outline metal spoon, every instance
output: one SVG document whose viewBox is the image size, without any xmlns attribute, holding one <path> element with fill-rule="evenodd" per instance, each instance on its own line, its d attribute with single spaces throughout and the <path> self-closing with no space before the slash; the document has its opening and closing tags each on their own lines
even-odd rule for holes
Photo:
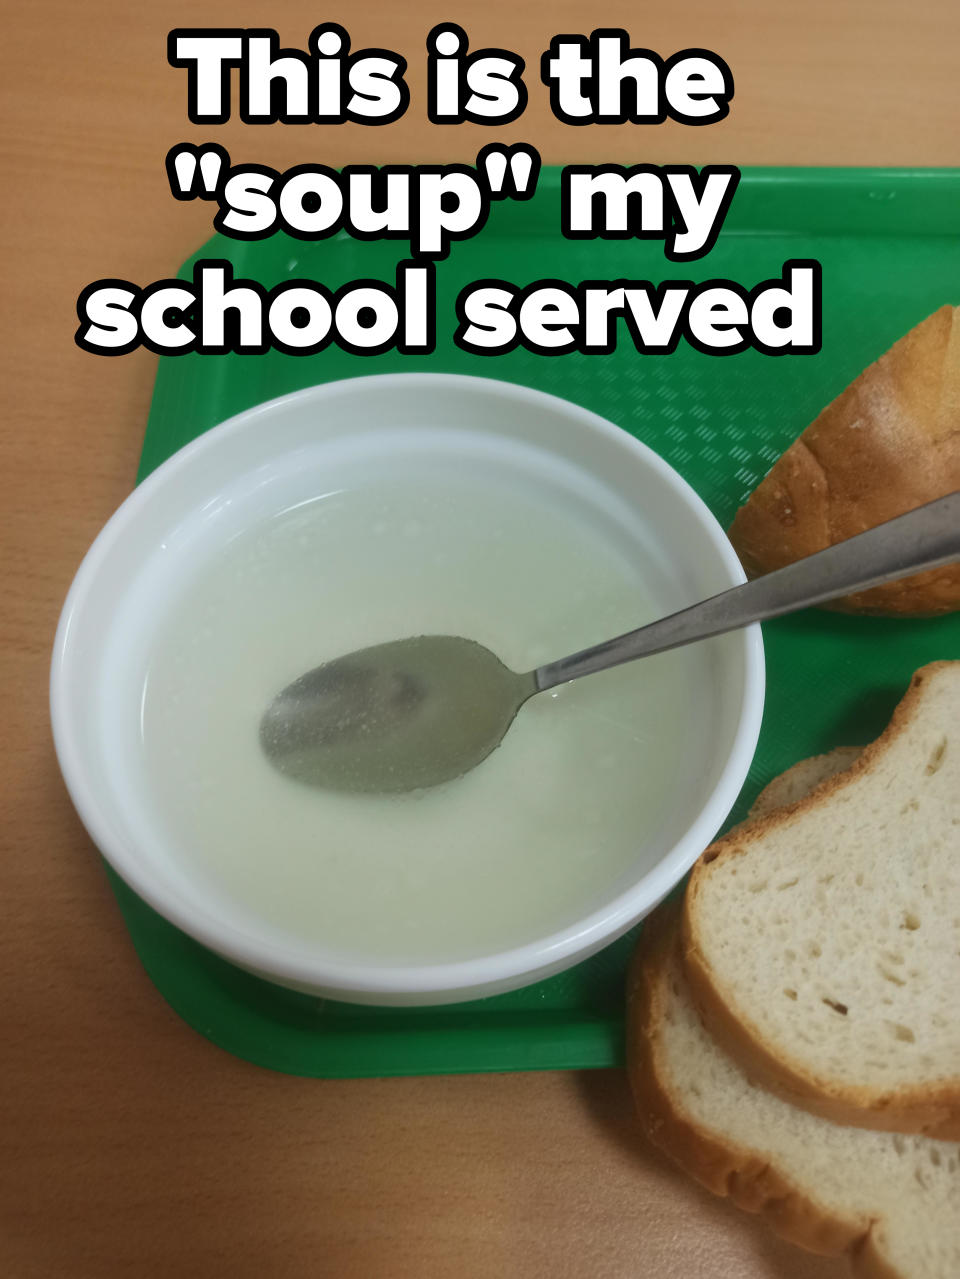
<svg viewBox="0 0 960 1279">
<path fill-rule="evenodd" d="M 313 785 L 344 792 L 397 793 L 433 786 L 468 772 L 497 748 L 521 706 L 533 695 L 582 676 L 824 602 L 960 559 L 960 490 L 838 544 L 646 626 L 520 675 L 511 670 L 491 651 L 473 640 L 447 635 L 421 636 L 373 646 L 325 663 L 292 682 L 269 704 L 260 724 L 260 741 L 271 763 L 288 776 Z"/>
</svg>

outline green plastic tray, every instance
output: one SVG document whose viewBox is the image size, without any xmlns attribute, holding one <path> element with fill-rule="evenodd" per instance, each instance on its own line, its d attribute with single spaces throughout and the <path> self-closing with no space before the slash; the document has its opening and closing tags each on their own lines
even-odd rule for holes
<svg viewBox="0 0 960 1279">
<path fill-rule="evenodd" d="M 724 525 L 770 464 L 833 396 L 900 335 L 943 302 L 960 303 L 960 171 L 760 170 L 746 171 L 721 237 L 707 259 L 680 265 L 666 261 L 659 242 L 567 242 L 559 234 L 559 171 L 544 170 L 533 202 L 497 205 L 480 237 L 456 245 L 438 269 L 438 348 L 430 357 L 356 357 L 332 348 L 316 356 L 187 356 L 161 359 L 139 470 L 140 479 L 186 442 L 227 417 L 268 398 L 322 381 L 394 370 L 459 372 L 513 380 L 571 399 L 607 417 L 649 444 L 687 477 Z M 161 993 L 187 1022 L 221 1047 L 260 1065 L 306 1076 L 360 1076 L 518 1069 L 604 1067 L 621 1063 L 623 1049 L 623 977 L 631 936 L 565 974 L 508 995 L 456 1006 L 408 1010 L 361 1008 L 291 993 L 254 978 L 216 957 L 159 917 L 111 873 L 113 886 L 140 959 Z M 823 350 L 818 356 L 766 357 L 753 352 L 722 359 L 682 347 L 671 356 L 639 356 L 629 341 L 610 356 L 541 357 L 521 350 L 493 359 L 466 354 L 453 345 L 454 299 L 464 285 L 488 275 L 523 284 L 539 278 L 733 279 L 747 286 L 778 275 L 785 259 L 810 256 L 823 263 Z M 960 616 L 934 621 L 882 621 L 811 612 L 765 626 L 768 690 L 760 746 L 731 822 L 740 818 L 761 786 L 795 760 L 841 743 L 863 743 L 880 732 L 915 667 L 933 659 L 960 656 Z M 218 238 L 197 255 L 229 258 L 236 272 L 269 286 L 289 277 L 313 278 L 334 287 L 361 276 L 391 280 L 402 243 L 360 243 L 343 237 L 314 245 L 279 237 L 250 244 Z"/>
</svg>

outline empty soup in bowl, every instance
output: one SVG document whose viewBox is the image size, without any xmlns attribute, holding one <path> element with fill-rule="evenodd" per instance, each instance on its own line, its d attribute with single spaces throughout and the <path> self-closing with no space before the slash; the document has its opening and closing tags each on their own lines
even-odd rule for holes
<svg viewBox="0 0 960 1279">
<path fill-rule="evenodd" d="M 392 458 L 356 477 L 234 531 L 179 589 L 156 629 L 142 681 L 138 764 L 157 819 L 183 870 L 252 931 L 342 956 L 400 963 L 449 962 L 541 940 L 600 906 L 655 864 L 677 833 L 670 823 L 708 730 L 699 718 L 709 704 L 709 661 L 693 648 L 661 655 L 540 694 L 524 706 L 499 748 L 472 772 L 438 787 L 405 795 L 340 794 L 316 789 L 279 774 L 262 752 L 258 732 L 262 712 L 280 689 L 314 666 L 363 646 L 419 634 L 460 634 L 486 645 L 518 672 L 643 624 L 684 601 L 669 597 L 669 577 L 598 501 L 575 500 L 563 488 L 537 485 L 490 465 Z"/>
</svg>

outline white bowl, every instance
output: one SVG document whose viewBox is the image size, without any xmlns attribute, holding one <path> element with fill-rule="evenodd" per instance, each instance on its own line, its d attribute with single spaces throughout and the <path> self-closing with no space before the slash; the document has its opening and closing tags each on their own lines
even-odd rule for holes
<svg viewBox="0 0 960 1279">
<path fill-rule="evenodd" d="M 710 664 L 709 698 L 690 755 L 699 762 L 684 782 L 681 800 L 661 825 L 656 847 L 638 847 L 636 867 L 602 902 L 584 903 L 583 917 L 558 930 L 500 952 L 452 962 L 409 965 L 350 959 L 249 924 L 171 857 L 135 774 L 128 766 L 138 711 L 130 678 L 165 604 L 190 567 L 248 524 L 306 498 L 337 465 L 362 466 L 385 449 L 440 447 L 462 452 L 465 466 L 482 449 L 512 460 L 534 475 L 560 470 L 589 503 L 622 511 L 637 553 L 653 561 L 664 583 L 664 612 L 744 581 L 739 562 L 719 525 L 697 495 L 662 459 L 618 427 L 569 402 L 512 384 L 453 375 L 399 374 L 330 383 L 276 399 L 234 417 L 189 444 L 146 479 L 113 516 L 89 550 L 70 589 L 57 631 L 51 677 L 51 715 L 59 764 L 82 823 L 111 865 L 143 899 L 175 925 L 230 961 L 282 985 L 349 1001 L 379 1004 L 428 1004 L 493 995 L 555 974 L 602 948 L 647 914 L 676 885 L 725 820 L 747 775 L 760 727 L 764 680 L 759 626 L 697 645 L 698 660 Z"/>
</svg>

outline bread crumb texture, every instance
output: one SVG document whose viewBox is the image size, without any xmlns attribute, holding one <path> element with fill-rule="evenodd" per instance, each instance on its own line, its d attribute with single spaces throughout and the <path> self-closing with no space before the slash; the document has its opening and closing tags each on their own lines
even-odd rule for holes
<svg viewBox="0 0 960 1279">
<path fill-rule="evenodd" d="M 960 662 L 934 664 L 919 671 L 886 732 L 848 769 L 822 784 L 808 799 L 739 829 L 735 838 L 712 846 L 695 870 L 686 904 L 685 933 L 695 993 L 709 1014 L 712 1006 L 763 1053 L 783 1063 L 800 1090 L 845 1096 L 850 1104 L 893 1109 L 925 1095 L 960 1110 Z"/>
<path fill-rule="evenodd" d="M 956 1279 L 960 1274 L 960 1145 L 924 1137 L 844 1127 L 797 1108 L 754 1084 L 708 1033 L 691 997 L 679 953 L 679 929 L 669 907 L 645 927 L 631 973 L 629 1054 L 631 1079 L 642 1122 L 651 1138 L 710 1190 L 731 1196 L 741 1207 L 764 1213 L 778 1232 L 813 1251 L 850 1254 L 858 1273 L 878 1279 Z M 813 1012 L 828 1024 L 854 1025 L 855 1002 L 844 1016 L 821 1000 L 817 978 L 799 984 Z M 798 958 L 784 962 L 792 971 L 819 970 L 802 948 L 793 947 Z M 795 1010 L 799 1004 L 771 987 L 763 996 Z M 822 989 L 835 988 L 823 972 Z M 773 875 L 768 891 L 777 892 Z M 893 1044 L 906 1043 L 891 1033 Z"/>
</svg>

